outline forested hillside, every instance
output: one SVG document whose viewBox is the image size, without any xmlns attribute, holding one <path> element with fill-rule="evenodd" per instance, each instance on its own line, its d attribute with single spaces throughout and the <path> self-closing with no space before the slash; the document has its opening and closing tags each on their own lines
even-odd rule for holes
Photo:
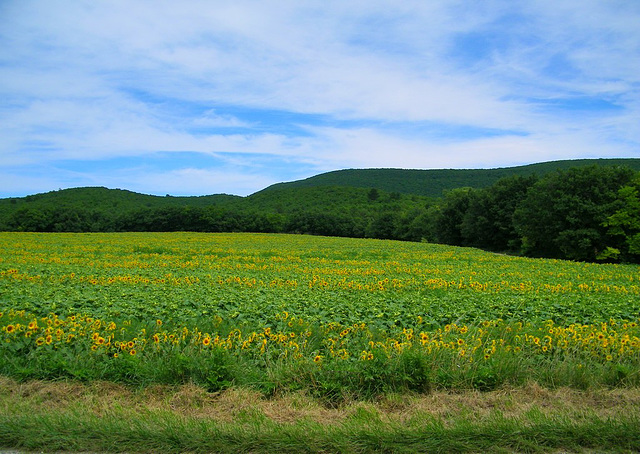
<svg viewBox="0 0 640 454">
<path fill-rule="evenodd" d="M 583 159 L 581 160 L 567 160 L 546 162 L 522 166 L 491 169 L 442 169 L 426 170 L 404 169 L 351 169 L 328 172 L 302 180 L 272 185 L 260 192 L 267 192 L 289 188 L 328 186 L 346 186 L 364 188 L 375 188 L 389 192 L 395 192 L 433 197 L 441 197 L 444 191 L 462 187 L 483 188 L 489 187 L 502 178 L 518 175 L 520 176 L 543 175 L 559 170 L 592 165 L 607 166 L 625 166 L 640 171 L 640 159 Z"/>
<path fill-rule="evenodd" d="M 640 159 L 565 161 L 515 168 L 480 171 L 420 171 L 389 169 L 332 172 L 299 182 L 275 185 L 246 197 L 219 195 L 196 197 L 161 197 L 103 188 L 77 188 L 24 197 L 0 200 L 0 230 L 48 232 L 154 231 L 251 232 L 277 232 L 435 242 L 524 255 L 588 261 L 640 262 Z M 431 173 L 432 184 L 447 172 L 457 186 L 444 190 L 438 198 L 424 196 L 435 189 L 424 189 L 419 193 L 406 193 L 412 186 L 427 185 L 423 172 Z M 506 175 L 488 184 L 497 175 Z"/>
<path fill-rule="evenodd" d="M 78 188 L 19 199 L 1 199 L 0 229 L 12 231 L 70 232 L 95 231 L 133 231 L 284 232 L 356 237 L 398 238 L 399 233 L 391 230 L 396 223 L 416 212 L 424 212 L 431 201 L 426 197 L 349 187 L 311 187 L 274 191 L 268 194 L 258 193 L 245 198 L 229 196 L 210 196 L 198 198 L 178 197 L 154 197 L 103 188 Z M 409 235 L 405 227 L 402 239 L 420 240 L 424 236 L 422 231 Z M 190 198 L 199 203 L 186 203 Z M 392 212 L 394 221 L 387 222 Z M 113 192 L 114 198 L 108 197 Z"/>
<path fill-rule="evenodd" d="M 161 211 L 181 207 L 192 207 L 197 208 L 227 206 L 243 198 L 223 194 L 195 197 L 152 196 L 119 189 L 109 189 L 102 187 L 86 187 L 60 190 L 17 198 L 0 199 L 0 230 L 44 231 L 111 231 L 118 230 L 116 219 L 134 212 Z"/>
<path fill-rule="evenodd" d="M 497 251 L 509 251 L 530 256 L 588 261 L 602 260 L 639 262 L 640 255 L 640 173 L 626 167 L 614 166 L 610 167 L 590 166 L 560 170 L 542 177 L 508 177 L 485 189 L 460 188 L 446 193 L 444 198 L 429 211 L 428 220 L 433 223 L 429 231 L 431 241 L 463 246 L 470 246 Z"/>
</svg>

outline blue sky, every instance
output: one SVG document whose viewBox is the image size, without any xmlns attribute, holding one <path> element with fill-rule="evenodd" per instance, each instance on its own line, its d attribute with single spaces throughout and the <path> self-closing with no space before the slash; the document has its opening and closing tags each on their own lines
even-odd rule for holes
<svg viewBox="0 0 640 454">
<path fill-rule="evenodd" d="M 77 186 L 103 186 L 159 195 L 250 194 L 276 182 L 295 180 L 342 168 L 494 168 L 561 159 L 624 157 L 640 157 L 640 4 L 637 0 L 473 1 L 280 0 L 276 1 L 79 0 L 67 3 L 44 0 L 0 0 L 0 197 L 19 196 Z"/>
</svg>

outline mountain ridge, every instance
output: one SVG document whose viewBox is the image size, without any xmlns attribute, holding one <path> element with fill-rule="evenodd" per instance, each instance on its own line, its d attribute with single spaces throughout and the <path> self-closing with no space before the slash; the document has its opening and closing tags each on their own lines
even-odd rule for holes
<svg viewBox="0 0 640 454">
<path fill-rule="evenodd" d="M 365 188 L 375 188 L 380 190 L 433 197 L 440 197 L 443 191 L 463 187 L 470 187 L 478 189 L 490 186 L 498 180 L 502 178 L 515 175 L 528 176 L 535 174 L 540 175 L 558 170 L 565 170 L 572 167 L 595 165 L 617 165 L 628 166 L 635 170 L 640 172 L 640 158 L 599 158 L 595 159 L 557 160 L 518 166 L 483 169 L 411 169 L 389 168 L 346 169 L 332 171 L 323 173 L 304 179 L 287 182 L 276 183 L 251 195 L 287 188 L 293 188 L 315 186 L 347 186 Z"/>
<path fill-rule="evenodd" d="M 123 210 L 137 208 L 154 208 L 174 206 L 187 206 L 202 207 L 206 206 L 237 207 L 247 201 L 256 201 L 248 205 L 255 205 L 259 202 L 269 204 L 269 199 L 281 197 L 286 191 L 320 187 L 374 189 L 389 193 L 439 198 L 446 191 L 462 187 L 469 187 L 478 189 L 490 186 L 501 178 L 515 175 L 526 176 L 535 174 L 539 175 L 578 166 L 597 165 L 608 165 L 627 166 L 640 172 L 640 158 L 609 158 L 550 161 L 520 166 L 504 167 L 489 169 L 412 169 L 390 168 L 347 169 L 326 172 L 304 179 L 277 183 L 244 197 L 226 194 L 216 194 L 197 196 L 161 196 L 139 193 L 125 189 L 97 186 L 70 188 L 18 197 L 0 198 L 0 212 L 14 211 L 18 206 L 61 205 L 75 205 L 85 203 L 95 205 L 96 201 L 113 209 Z M 350 190 L 344 193 L 351 194 Z"/>
</svg>

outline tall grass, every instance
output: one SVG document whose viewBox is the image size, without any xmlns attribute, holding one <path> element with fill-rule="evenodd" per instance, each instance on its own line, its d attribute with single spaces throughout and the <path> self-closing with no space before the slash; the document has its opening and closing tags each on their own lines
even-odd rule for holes
<svg viewBox="0 0 640 454">
<path fill-rule="evenodd" d="M 135 394 L 123 399 L 106 393 L 100 401 L 94 394 L 88 402 L 85 395 L 77 396 L 64 405 L 20 394 L 20 385 L 10 384 L 12 392 L 0 394 L 0 446 L 29 450 L 90 452 L 179 452 L 260 453 L 264 452 L 303 453 L 431 452 L 436 453 L 465 452 L 556 452 L 560 450 L 578 451 L 588 449 L 600 452 L 632 452 L 640 449 L 640 421 L 638 407 L 628 406 L 625 412 L 612 418 L 596 407 L 571 409 L 540 399 L 519 412 L 506 412 L 508 398 L 503 398 L 500 407 L 478 414 L 476 406 L 496 405 L 496 400 L 483 400 L 473 393 L 444 416 L 422 411 L 411 411 L 409 417 L 401 418 L 381 410 L 382 406 L 353 403 L 330 414 L 337 415 L 337 420 L 319 420 L 306 416 L 287 422 L 267 414 L 259 408 L 260 398 L 252 406 L 242 406 L 242 411 L 230 408 L 228 417 L 217 418 L 188 413 L 195 407 L 186 405 L 187 411 L 179 412 L 168 406 L 143 405 Z M 226 404 L 214 399 L 206 405 Z M 284 404 L 289 409 L 296 404 L 288 401 Z M 552 406 L 554 411 L 544 411 L 545 406 Z"/>
</svg>

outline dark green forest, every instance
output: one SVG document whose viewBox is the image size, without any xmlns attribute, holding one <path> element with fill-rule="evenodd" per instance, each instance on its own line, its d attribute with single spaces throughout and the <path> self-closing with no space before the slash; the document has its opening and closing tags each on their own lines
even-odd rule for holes
<svg viewBox="0 0 640 454">
<path fill-rule="evenodd" d="M 483 188 L 491 186 L 500 179 L 511 176 L 521 176 L 542 175 L 559 170 L 566 170 L 573 167 L 579 167 L 591 165 L 608 166 L 627 166 L 640 172 L 640 159 L 587 159 L 554 161 L 539 163 L 523 166 L 487 169 L 439 169 L 427 170 L 405 169 L 347 169 L 323 173 L 306 179 L 272 185 L 262 191 L 267 192 L 276 189 L 327 186 L 344 186 L 364 188 L 375 188 L 389 192 L 395 192 L 433 197 L 441 197 L 444 191 L 462 187 Z"/>
<path fill-rule="evenodd" d="M 337 171 L 294 182 L 274 185 L 247 197 L 220 194 L 197 197 L 150 196 L 123 190 L 97 187 L 68 189 L 18 198 L 0 199 L 0 231 L 70 232 L 167 231 L 292 233 L 433 242 L 480 248 L 496 252 L 581 261 L 640 262 L 640 159 L 562 161 L 502 169 L 480 170 L 421 170 L 375 169 Z"/>
</svg>

